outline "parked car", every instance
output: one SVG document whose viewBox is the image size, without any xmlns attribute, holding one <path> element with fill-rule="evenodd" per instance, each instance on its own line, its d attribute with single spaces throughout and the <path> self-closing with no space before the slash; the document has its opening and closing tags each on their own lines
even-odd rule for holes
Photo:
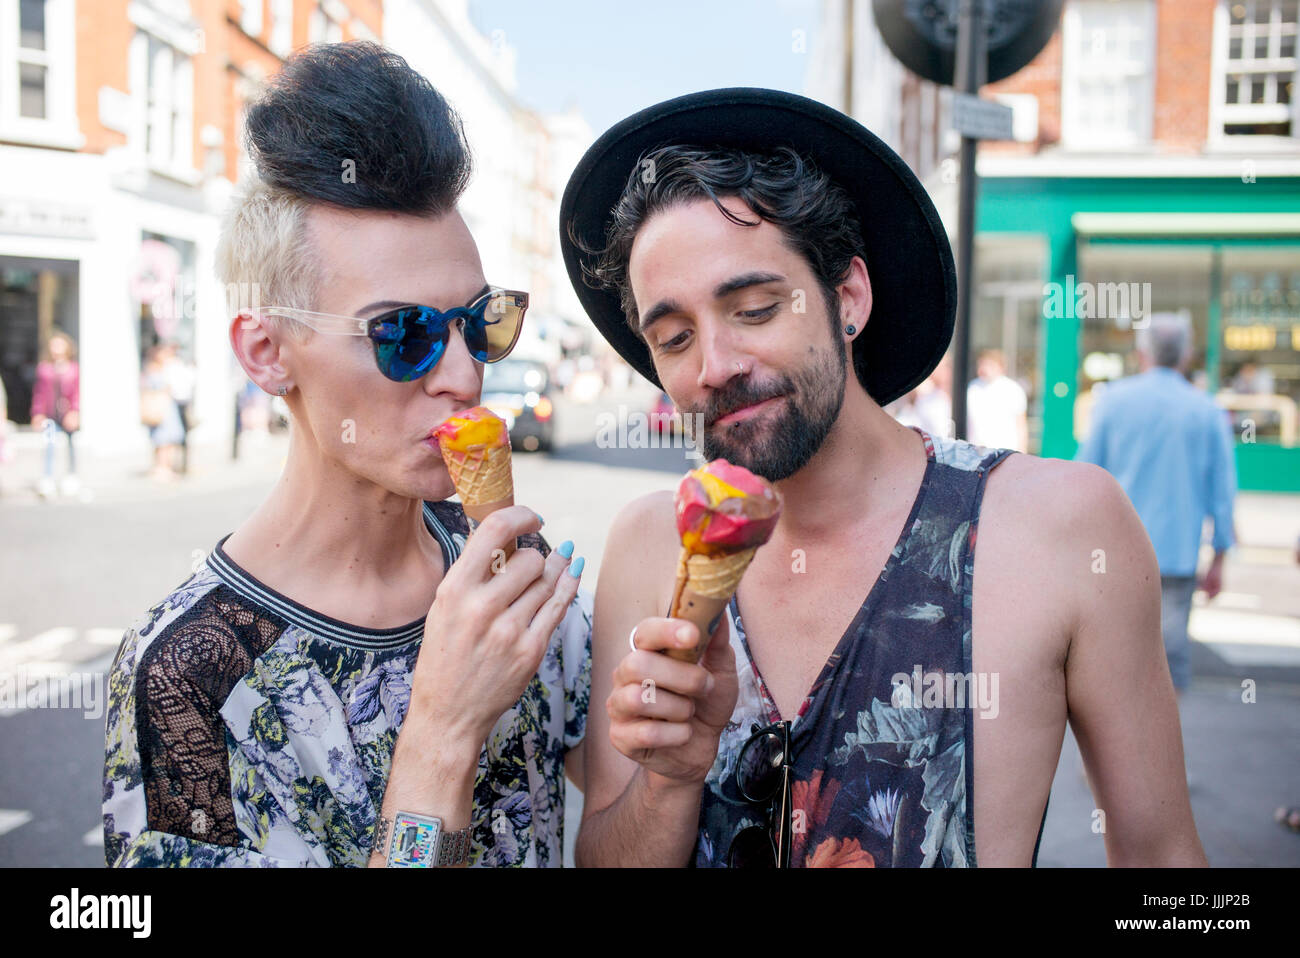
<svg viewBox="0 0 1300 958">
<path fill-rule="evenodd" d="M 553 447 L 555 420 L 552 384 L 546 365 L 541 362 L 524 359 L 509 358 L 485 365 L 481 403 L 507 422 L 512 447 L 532 451 L 548 451 Z"/>
<path fill-rule="evenodd" d="M 681 415 L 665 392 L 660 392 L 650 410 L 649 417 L 649 426 L 652 431 L 660 435 L 666 433 L 670 435 L 680 434 L 683 430 Z"/>
</svg>

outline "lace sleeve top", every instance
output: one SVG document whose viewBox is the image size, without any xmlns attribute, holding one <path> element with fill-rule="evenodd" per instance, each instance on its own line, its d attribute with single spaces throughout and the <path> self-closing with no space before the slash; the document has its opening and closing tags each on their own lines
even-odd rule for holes
<svg viewBox="0 0 1300 958">
<path fill-rule="evenodd" d="M 397 736 L 409 704 L 411 674 L 424 636 L 424 619 L 399 628 L 377 630 L 355 626 L 318 614 L 265 586 L 232 562 L 222 549 L 226 536 L 190 577 L 128 629 L 110 671 L 103 792 L 105 851 L 109 866 L 366 866 Z M 591 598 L 581 591 L 552 638 L 538 671 L 516 704 L 501 717 L 481 751 L 474 794 L 471 866 L 557 866 L 563 863 L 564 754 L 584 736 L 590 680 Z M 425 503 L 425 523 L 442 548 L 448 566 L 458 557 L 468 534 L 464 514 L 455 503 Z M 549 552 L 539 536 L 520 542 Z"/>
</svg>

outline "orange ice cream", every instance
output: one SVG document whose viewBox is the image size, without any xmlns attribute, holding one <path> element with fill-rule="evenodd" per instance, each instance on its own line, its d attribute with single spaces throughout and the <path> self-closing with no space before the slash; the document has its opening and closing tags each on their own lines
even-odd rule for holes
<svg viewBox="0 0 1300 958">
<path fill-rule="evenodd" d="M 467 453 L 480 448 L 485 449 L 509 444 L 506 423 L 485 407 L 480 406 L 469 410 L 458 416 L 451 417 L 433 432 L 443 451 Z"/>
</svg>

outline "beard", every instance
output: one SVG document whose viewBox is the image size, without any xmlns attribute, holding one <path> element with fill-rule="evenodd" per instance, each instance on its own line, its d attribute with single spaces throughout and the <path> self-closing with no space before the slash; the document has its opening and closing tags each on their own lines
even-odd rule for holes
<svg viewBox="0 0 1300 958">
<path fill-rule="evenodd" d="M 749 377 L 732 381 L 712 395 L 707 405 L 689 412 L 702 414 L 704 426 L 700 449 L 706 460 L 723 458 L 774 483 L 789 477 L 804 467 L 822 446 L 842 408 L 846 379 L 844 342 L 832 335 L 832 348 L 820 351 L 813 360 L 793 374 L 762 382 L 751 381 Z M 715 421 L 728 413 L 776 397 L 781 397 L 772 408 L 743 421 L 717 426 Z"/>
</svg>

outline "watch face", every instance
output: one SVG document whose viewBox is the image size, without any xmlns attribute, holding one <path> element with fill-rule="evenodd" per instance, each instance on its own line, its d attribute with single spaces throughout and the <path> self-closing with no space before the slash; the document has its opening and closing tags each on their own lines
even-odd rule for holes
<svg viewBox="0 0 1300 958">
<path fill-rule="evenodd" d="M 435 867 L 437 863 L 437 840 L 440 829 L 440 821 L 399 814 L 394 821 L 393 846 L 389 863 L 389 867 Z"/>
</svg>

